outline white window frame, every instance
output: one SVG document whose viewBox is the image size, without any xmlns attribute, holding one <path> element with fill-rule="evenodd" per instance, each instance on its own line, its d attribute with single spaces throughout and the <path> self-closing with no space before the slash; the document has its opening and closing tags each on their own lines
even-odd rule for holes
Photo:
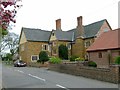
<svg viewBox="0 0 120 90">
<path fill-rule="evenodd" d="M 38 59 L 39 61 L 39 56 L 38 55 L 31 55 L 31 62 L 37 62 Z M 32 58 L 33 56 L 37 56 L 37 60 L 32 60 Z"/>
<path fill-rule="evenodd" d="M 51 52 L 51 47 L 52 49 L 51 45 L 48 45 L 48 51 Z"/>
<path fill-rule="evenodd" d="M 52 44 L 54 46 L 56 46 L 56 42 L 53 41 Z"/>
<path fill-rule="evenodd" d="M 42 46 L 42 51 L 49 51 L 49 45 L 48 44 L 44 44 Z M 44 46 L 46 45 L 47 46 L 47 50 L 44 49 Z"/>
<path fill-rule="evenodd" d="M 85 41 L 85 47 L 87 48 L 91 45 L 91 42 L 92 41 Z M 87 46 L 87 42 L 89 42 L 90 44 L 89 46 Z"/>
<path fill-rule="evenodd" d="M 68 49 L 69 50 L 71 50 L 71 44 L 69 43 L 67 43 L 66 46 Z M 69 48 L 68 46 L 69 44 Z"/>
</svg>

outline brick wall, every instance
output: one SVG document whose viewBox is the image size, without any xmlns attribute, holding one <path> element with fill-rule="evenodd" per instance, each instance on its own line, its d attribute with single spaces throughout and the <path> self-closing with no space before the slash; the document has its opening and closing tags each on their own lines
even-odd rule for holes
<svg viewBox="0 0 120 90">
<path fill-rule="evenodd" d="M 89 55 L 89 59 L 90 61 L 94 61 L 97 65 L 98 68 L 109 68 L 109 63 L 108 56 L 108 52 L 106 51 L 97 51 L 95 52 L 90 52 Z M 99 53 L 101 53 L 102 54 L 102 58 L 99 58 Z"/>
<path fill-rule="evenodd" d="M 120 81 L 120 73 L 119 75 L 120 66 L 110 66 L 110 68 L 109 69 L 105 69 L 95 68 L 85 66 L 76 64 L 51 64 L 50 66 L 49 64 L 49 69 L 55 71 L 59 72 L 66 73 L 79 76 L 84 76 L 85 77 L 99 80 L 104 81 L 115 83 L 119 83 Z"/>
<path fill-rule="evenodd" d="M 110 63 L 111 64 L 114 64 L 115 60 L 115 57 L 119 56 L 119 50 L 105 50 L 101 51 L 98 51 L 88 52 L 89 54 L 89 60 L 92 61 L 96 62 L 98 68 L 109 68 Z M 102 55 L 101 59 L 100 57 L 99 59 L 99 53 L 103 54 Z M 110 58 L 109 56 L 110 54 Z"/>
</svg>

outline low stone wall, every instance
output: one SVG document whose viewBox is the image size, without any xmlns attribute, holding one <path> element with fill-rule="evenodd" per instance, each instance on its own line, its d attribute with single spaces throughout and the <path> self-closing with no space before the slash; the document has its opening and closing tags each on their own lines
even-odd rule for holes
<svg viewBox="0 0 120 90">
<path fill-rule="evenodd" d="M 27 66 L 32 67 L 38 67 L 36 68 L 44 67 L 48 67 L 49 64 L 48 63 L 40 64 L 42 63 L 30 62 L 32 63 L 28 63 Z"/>
<path fill-rule="evenodd" d="M 81 64 L 50 64 L 49 67 L 49 69 L 55 71 L 65 73 L 79 76 L 83 76 L 85 77 L 99 80 L 104 81 L 115 83 L 119 83 L 120 81 L 120 73 L 119 75 L 120 68 L 119 66 L 111 65 L 109 69 L 108 69 L 103 68 L 105 69 L 101 68 L 103 69 L 98 68 L 88 67 L 89 66 L 84 66 Z"/>
</svg>

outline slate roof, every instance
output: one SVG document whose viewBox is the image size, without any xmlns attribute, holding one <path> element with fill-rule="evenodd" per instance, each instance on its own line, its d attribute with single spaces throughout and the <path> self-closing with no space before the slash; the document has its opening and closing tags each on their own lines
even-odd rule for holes
<svg viewBox="0 0 120 90">
<path fill-rule="evenodd" d="M 116 30 L 107 31 L 109 32 L 104 32 L 104 33 L 99 36 L 101 37 L 98 37 L 95 41 L 87 50 L 88 51 L 93 51 L 102 50 L 106 50 L 107 48 L 107 50 L 120 48 L 120 28 Z"/>
<path fill-rule="evenodd" d="M 24 32 L 26 36 L 27 40 L 32 41 L 49 41 L 50 35 L 51 35 L 51 31 L 49 31 L 38 29 L 26 28 L 22 28 L 22 29 Z M 87 38 L 95 37 L 98 32 L 105 21 L 108 21 L 106 19 L 96 22 L 93 23 L 82 27 L 84 27 L 84 36 L 82 37 Z M 54 31 L 56 36 L 58 40 L 73 41 L 78 37 L 78 33 L 77 28 L 74 28 L 74 29 L 66 31 L 58 30 L 52 30 Z"/>
<path fill-rule="evenodd" d="M 108 21 L 105 19 L 97 22 L 95 22 L 94 23 L 84 26 L 85 38 L 95 37 L 95 36 L 98 32 L 105 21 Z"/>
<path fill-rule="evenodd" d="M 72 33 L 74 32 L 69 32 L 58 30 L 54 30 L 54 32 L 56 36 L 57 40 L 62 40 L 69 41 L 73 41 L 74 34 Z"/>
<path fill-rule="evenodd" d="M 87 38 L 95 37 L 98 32 L 105 21 L 107 21 L 105 18 L 104 20 L 98 21 L 88 25 L 83 26 L 84 28 L 84 36 L 82 37 Z M 75 34 L 75 38 L 78 37 L 77 32 L 77 28 L 74 28 L 74 29 L 67 31 L 70 32 L 74 32 Z"/>
<path fill-rule="evenodd" d="M 30 41 L 47 41 L 48 43 L 50 35 L 51 32 L 49 31 L 47 31 L 39 29 L 26 28 L 22 28 L 22 29 L 24 32 L 27 40 Z"/>
</svg>

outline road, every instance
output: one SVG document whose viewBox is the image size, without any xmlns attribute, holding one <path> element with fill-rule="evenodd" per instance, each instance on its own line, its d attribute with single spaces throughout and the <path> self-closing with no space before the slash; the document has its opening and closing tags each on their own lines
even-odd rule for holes
<svg viewBox="0 0 120 90">
<path fill-rule="evenodd" d="M 67 74 L 60 73 L 52 71 L 50 71 L 45 68 L 41 68 L 27 67 L 16 67 L 3 65 L 2 70 L 2 84 L 4 88 L 62 88 L 68 90 L 70 90 L 70 88 L 118 88 L 118 85 L 116 84 L 105 82 L 100 81 L 86 78 L 78 76 L 75 76 Z"/>
</svg>

